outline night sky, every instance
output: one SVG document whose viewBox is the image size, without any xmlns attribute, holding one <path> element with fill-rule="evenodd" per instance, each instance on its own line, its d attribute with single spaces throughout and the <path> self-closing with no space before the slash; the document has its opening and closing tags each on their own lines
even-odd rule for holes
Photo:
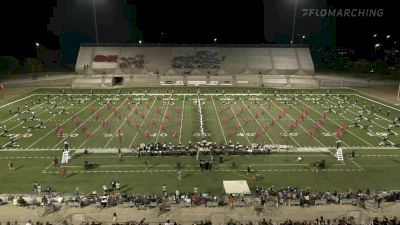
<svg viewBox="0 0 400 225">
<path fill-rule="evenodd" d="M 107 43 L 117 43 L 136 42 L 141 39 L 148 43 L 153 42 L 176 43 L 212 43 L 215 36 L 219 43 L 288 43 L 291 34 L 294 0 L 249 0 L 245 1 L 223 0 L 168 0 L 96 0 L 99 41 Z M 35 56 L 34 42 L 38 42 L 47 48 L 57 50 L 77 49 L 80 42 L 95 42 L 94 19 L 93 15 L 92 0 L 28 0 L 26 1 L 1 1 L 1 8 L 7 12 L 1 14 L 2 28 L 2 39 L 0 49 L 0 55 L 9 55 L 21 58 Z M 312 38 L 313 44 L 335 41 L 337 47 L 344 47 L 356 49 L 360 54 L 365 54 L 377 42 L 385 43 L 386 47 L 395 40 L 399 40 L 398 18 L 394 1 L 384 0 L 370 2 L 354 0 L 350 1 L 330 0 L 298 0 L 298 11 L 296 22 L 296 34 L 303 34 Z M 383 18 L 338 18 L 334 20 L 330 18 L 302 17 L 301 8 L 329 8 L 384 8 Z M 384 38 L 387 34 L 391 34 L 391 41 Z M 375 33 L 381 34 L 375 39 L 371 36 Z"/>
</svg>

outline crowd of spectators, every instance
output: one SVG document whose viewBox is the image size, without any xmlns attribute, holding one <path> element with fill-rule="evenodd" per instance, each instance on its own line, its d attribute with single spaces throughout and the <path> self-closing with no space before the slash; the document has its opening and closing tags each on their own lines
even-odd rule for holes
<svg viewBox="0 0 400 225">
<path fill-rule="evenodd" d="M 270 145 L 256 144 L 252 146 L 246 146 L 239 143 L 232 143 L 230 140 L 228 144 L 222 143 L 207 143 L 207 146 L 210 147 L 211 153 L 214 155 L 224 155 L 228 153 L 230 155 L 257 155 L 270 154 L 271 152 L 275 152 L 291 150 L 289 146 Z M 181 156 L 188 155 L 195 156 L 201 143 L 192 143 L 190 142 L 186 145 L 177 145 L 162 143 L 152 143 L 143 145 L 138 148 L 138 154 L 148 156 L 161 156 L 159 155 L 167 156 Z M 198 135 L 201 136 L 200 132 Z"/>
<path fill-rule="evenodd" d="M 390 192 L 383 190 L 371 191 L 370 189 L 362 190 L 355 190 L 348 188 L 346 192 L 342 193 L 335 190 L 333 191 L 313 191 L 309 188 L 301 188 L 293 186 L 286 186 L 288 187 L 280 188 L 271 187 L 265 189 L 257 187 L 255 191 L 255 195 L 260 197 L 262 204 L 269 202 L 273 202 L 277 205 L 288 205 L 295 201 L 301 206 L 316 205 L 317 201 L 324 204 L 342 204 L 344 203 L 356 205 L 365 206 L 365 202 L 369 200 L 376 203 L 377 207 L 379 208 L 382 201 L 400 201 L 400 192 L 396 191 Z"/>
<path fill-rule="evenodd" d="M 138 54 L 132 57 L 121 57 L 119 66 L 120 66 L 121 69 L 140 69 L 144 68 L 145 61 L 144 58 L 145 58 L 143 54 Z"/>
<path fill-rule="evenodd" d="M 204 50 L 205 51 L 199 51 L 194 55 L 176 56 L 173 58 L 172 67 L 176 69 L 185 69 L 183 68 L 192 69 L 196 68 L 203 69 L 216 69 L 220 68 L 220 64 L 221 60 L 217 52 Z"/>
</svg>

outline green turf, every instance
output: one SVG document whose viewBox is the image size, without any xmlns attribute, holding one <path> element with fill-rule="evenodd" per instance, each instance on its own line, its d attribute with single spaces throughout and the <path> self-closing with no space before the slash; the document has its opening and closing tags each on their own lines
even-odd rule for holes
<svg viewBox="0 0 400 225">
<path fill-rule="evenodd" d="M 200 125 L 196 101 L 198 88 L 175 88 L 171 97 L 171 88 L 151 88 L 147 89 L 96 90 L 93 96 L 89 90 L 63 90 L 41 89 L 9 102 L 9 105 L 0 106 L 0 132 L 4 132 L 4 125 L 16 139 L 17 146 L 10 146 L 10 137 L 0 136 L 0 144 L 6 150 L 0 150 L 0 177 L 4 184 L 0 188 L 0 192 L 31 192 L 31 184 L 35 179 L 44 186 L 52 186 L 62 192 L 73 192 L 76 186 L 87 192 L 94 190 L 100 191 L 102 185 L 110 183 L 112 179 L 119 180 L 126 191 L 145 193 L 159 193 L 164 182 L 171 192 L 178 188 L 184 191 L 192 190 L 195 185 L 202 191 L 222 192 L 222 179 L 247 179 L 252 189 L 256 186 L 272 186 L 295 185 L 322 190 L 353 188 L 383 188 L 398 189 L 397 170 L 400 165 L 399 148 L 387 149 L 380 145 L 384 134 L 389 132 L 389 141 L 398 144 L 400 139 L 397 134 L 400 130 L 397 126 L 392 128 L 393 133 L 387 131 L 388 126 L 400 113 L 396 108 L 379 102 L 347 89 L 334 89 L 329 96 L 326 90 L 281 90 L 276 93 L 271 89 L 211 88 L 201 88 L 201 106 L 204 113 L 205 131 L 208 141 L 218 143 L 238 143 L 249 146 L 256 143 L 292 145 L 296 148 L 309 147 L 327 148 L 330 152 L 299 153 L 274 153 L 268 156 L 230 156 L 222 166 L 216 161 L 212 173 L 199 171 L 198 162 L 194 157 L 158 157 L 148 158 L 151 167 L 146 171 L 144 167 L 144 158 L 138 158 L 133 154 L 125 154 L 121 162 L 116 155 L 102 154 L 77 155 L 68 165 L 69 176 L 65 179 L 58 173 L 59 169 L 50 165 L 53 156 L 61 156 L 61 149 L 64 141 L 69 141 L 71 149 L 92 149 L 117 148 L 134 149 L 142 143 L 152 143 L 156 142 L 176 144 L 197 143 L 200 139 Z M 353 160 L 346 159 L 343 164 L 337 161 L 333 156 L 336 146 L 335 133 L 343 123 L 348 128 L 341 138 L 345 154 L 350 155 L 352 149 L 356 150 L 358 156 Z M 22 123 L 20 119 L 28 119 L 32 115 L 25 114 L 17 115 L 9 114 L 9 110 L 15 111 L 18 106 L 22 112 L 27 106 L 35 112 L 37 120 Z M 329 112 L 326 121 L 313 138 L 307 134 L 323 116 L 330 106 L 336 112 Z M 326 160 L 328 167 L 318 173 L 311 171 L 311 162 L 318 160 Z M 372 122 L 364 119 L 359 124 L 370 128 L 351 127 L 365 104 L 367 110 L 362 114 L 367 118 L 371 118 Z M 261 174 L 264 178 L 256 183 L 246 171 L 247 165 Z M 293 131 L 289 131 L 289 126 L 308 109 L 309 113 Z M 183 181 L 176 181 L 176 162 L 183 164 Z M 103 104 L 105 98 L 112 100 L 112 107 L 121 113 L 121 119 Z M 85 159 L 98 165 L 93 170 L 85 171 L 82 166 Z M 285 99 L 293 104 L 287 112 L 280 120 L 278 116 L 287 106 Z M 58 122 L 64 131 L 64 137 L 58 137 L 55 129 Z M 16 171 L 9 171 L 6 164 L 11 160 L 16 164 Z M 73 111 L 82 121 L 81 125 L 76 125 L 71 115 Z M 339 108 L 337 103 L 344 100 L 339 94 L 345 94 L 350 99 Z M 83 123 L 94 137 L 89 140 L 82 128 Z M 44 122 L 45 129 L 27 129 L 38 125 L 40 121 Z M 110 122 L 110 131 L 99 122 L 103 119 Z M 62 106 L 67 113 L 53 116 L 53 112 L 61 112 Z M 98 110 L 99 117 L 98 122 L 92 110 Z M 295 162 L 298 155 L 303 157 L 303 162 Z M 119 129 L 123 134 L 122 138 L 117 137 Z M 131 125 L 126 122 L 126 117 L 131 118 Z M 271 118 L 276 118 L 276 124 L 271 124 Z M 166 130 L 160 129 L 163 122 Z M 237 167 L 231 167 L 234 161 Z M 154 126 L 149 122 L 155 120 Z M 138 112 L 133 111 L 136 105 Z M 48 96 L 50 103 L 45 100 Z M 261 133 L 258 138 L 256 132 Z M 170 114 L 167 120 L 166 113 Z"/>
</svg>

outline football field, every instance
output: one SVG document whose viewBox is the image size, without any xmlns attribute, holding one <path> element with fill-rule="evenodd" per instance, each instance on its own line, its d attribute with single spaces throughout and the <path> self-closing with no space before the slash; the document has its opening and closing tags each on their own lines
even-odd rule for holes
<svg viewBox="0 0 400 225">
<path fill-rule="evenodd" d="M 228 88 L 166 88 L 98 90 L 41 89 L 20 97 L 0 106 L 0 177 L 4 184 L 0 188 L 0 192 L 30 192 L 33 180 L 62 192 L 73 192 L 76 186 L 87 192 L 94 190 L 100 191 L 103 184 L 109 184 L 112 179 L 119 180 L 126 191 L 138 193 L 159 193 L 164 182 L 173 191 L 177 188 L 187 192 L 197 186 L 201 191 L 222 192 L 222 180 L 247 179 L 252 189 L 256 186 L 272 186 L 295 185 L 323 190 L 354 188 L 398 188 L 398 169 L 400 165 L 399 141 L 400 123 L 397 119 L 400 115 L 399 109 L 348 89 L 320 90 L 287 90 Z M 180 156 L 161 156 L 155 151 L 151 151 L 157 156 L 138 156 L 138 148 L 148 144 L 161 143 L 168 147 L 184 149 L 189 145 L 192 149 L 203 138 L 217 149 L 227 147 L 247 149 L 245 155 L 226 155 L 222 164 L 215 154 L 212 172 L 200 171 L 198 160 L 191 153 Z M 59 168 L 50 164 L 55 157 L 61 158 L 61 151 L 66 141 L 73 157 L 66 166 L 69 175 L 64 178 L 59 173 Z M 325 160 L 327 166 L 317 173 L 310 166 L 317 160 Z M 335 155 L 339 139 L 345 157 L 344 161 L 338 161 Z M 254 154 L 259 145 L 274 149 L 269 154 Z M 183 177 L 182 182 L 176 179 L 178 162 L 181 166 Z M 92 163 L 94 168 L 86 170 L 83 166 L 85 161 Z M 8 170 L 7 165 L 11 160 L 15 166 L 15 171 Z M 257 172 L 263 177 L 259 182 L 252 178 Z M 146 159 L 150 163 L 147 169 L 143 163 Z M 117 152 L 117 148 L 122 150 L 122 159 Z M 249 165 L 252 173 L 246 173 Z M 350 157 L 353 150 L 356 157 Z M 90 154 L 83 154 L 86 149 Z M 283 150 L 289 146 L 290 151 Z M 295 160 L 300 156 L 302 161 Z"/>
</svg>

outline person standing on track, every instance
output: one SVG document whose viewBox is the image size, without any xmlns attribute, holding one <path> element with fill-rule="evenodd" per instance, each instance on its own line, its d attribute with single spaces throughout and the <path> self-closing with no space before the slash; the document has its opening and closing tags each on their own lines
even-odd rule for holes
<svg viewBox="0 0 400 225">
<path fill-rule="evenodd" d="M 8 166 L 10 171 L 11 170 L 15 170 L 15 169 L 14 165 L 12 161 L 9 161 Z"/>
<path fill-rule="evenodd" d="M 60 170 L 60 174 L 62 174 L 64 178 L 66 178 L 67 170 L 65 167 L 61 167 Z"/>
</svg>

